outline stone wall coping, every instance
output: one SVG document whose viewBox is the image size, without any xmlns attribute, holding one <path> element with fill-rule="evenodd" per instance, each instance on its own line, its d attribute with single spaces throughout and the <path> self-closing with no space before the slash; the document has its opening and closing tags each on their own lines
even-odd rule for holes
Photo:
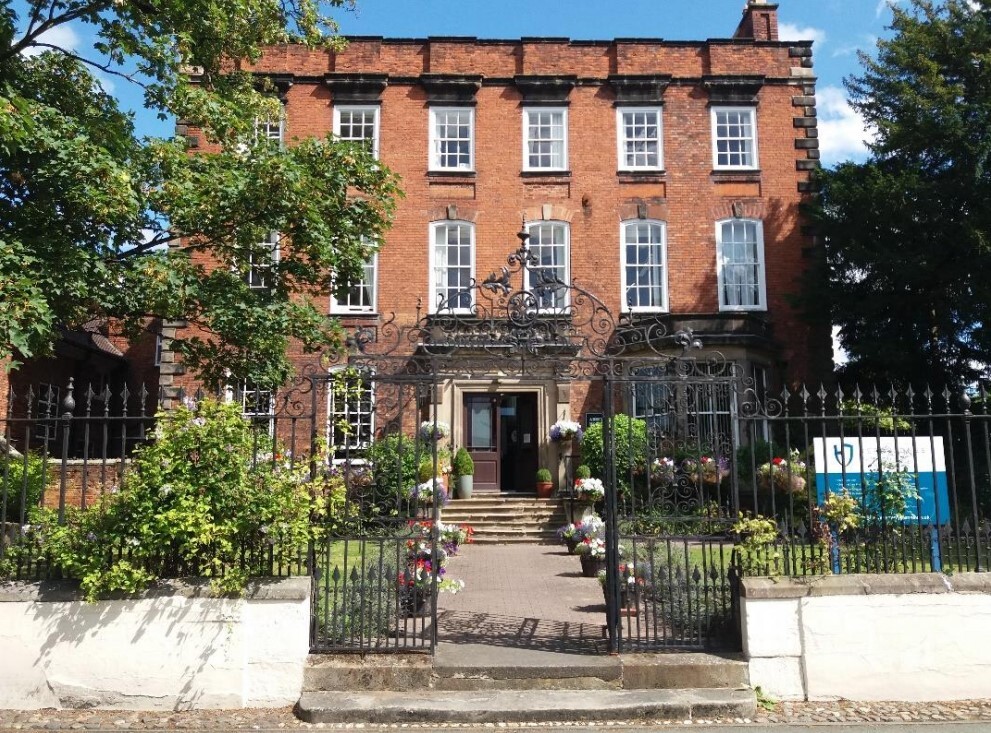
<svg viewBox="0 0 991 733">
<path fill-rule="evenodd" d="M 85 600 L 77 581 L 50 580 L 33 582 L 21 581 L 0 582 L 0 602 L 71 602 Z M 209 577 L 180 579 L 160 580 L 150 588 L 135 594 L 116 593 L 100 600 L 139 600 L 170 597 L 207 599 L 228 597 L 211 590 Z M 308 600 L 311 587 L 311 579 L 307 576 L 284 578 L 254 578 L 249 581 L 242 598 L 248 601 L 281 601 L 292 602 Z"/>
<path fill-rule="evenodd" d="M 742 597 L 754 600 L 776 600 L 815 597 L 854 595 L 887 595 L 973 593 L 991 594 L 991 573 L 962 573 L 950 575 L 934 573 L 917 573 L 913 574 L 865 574 L 833 575 L 810 578 L 743 578 L 741 591 Z"/>
</svg>

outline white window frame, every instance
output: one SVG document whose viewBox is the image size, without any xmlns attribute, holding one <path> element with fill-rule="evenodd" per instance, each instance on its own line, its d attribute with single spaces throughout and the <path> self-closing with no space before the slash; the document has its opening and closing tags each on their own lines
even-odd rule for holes
<svg viewBox="0 0 991 733">
<path fill-rule="evenodd" d="M 57 428 L 56 420 L 60 417 L 60 386 L 49 383 L 39 383 L 37 393 L 34 399 L 34 406 L 36 410 L 34 417 L 35 421 L 33 438 L 45 444 L 54 442 L 56 438 Z"/>
<path fill-rule="evenodd" d="M 453 107 L 431 107 L 429 111 L 429 171 L 475 172 L 475 110 L 471 107 Z M 454 165 L 444 165 L 440 145 L 445 140 L 460 141 L 460 138 L 441 138 L 438 134 L 438 115 L 449 113 L 467 113 L 469 133 L 468 142 L 468 166 Z"/>
<path fill-rule="evenodd" d="M 365 412 L 359 408 L 355 413 L 358 417 L 359 433 L 360 439 L 360 426 L 364 423 L 369 427 L 365 441 L 358 440 L 357 444 L 338 446 L 334 443 L 335 393 L 333 381 L 328 385 L 327 402 L 327 416 L 325 430 L 330 462 L 336 464 L 347 462 L 353 463 L 365 463 L 366 459 L 364 454 L 370 446 L 374 439 L 376 405 L 373 373 L 362 371 L 357 374 L 362 380 L 363 385 L 367 386 L 369 411 Z M 350 405 L 346 404 L 341 415 L 348 420 L 351 414 Z M 366 423 L 360 421 L 363 415 L 368 415 Z M 339 369 L 330 372 L 331 377 L 340 372 Z M 349 422 L 353 427 L 354 423 Z"/>
<path fill-rule="evenodd" d="M 763 222 L 758 219 L 741 219 L 731 218 L 716 221 L 715 228 L 717 280 L 719 307 L 719 311 L 767 311 L 766 281 L 767 277 L 764 244 Z M 752 305 L 728 303 L 725 297 L 725 268 L 733 263 L 727 260 L 724 253 L 725 243 L 722 238 L 722 231 L 725 224 L 741 224 L 754 225 L 756 237 L 757 271 L 757 287 L 758 303 Z"/>
<path fill-rule="evenodd" d="M 379 159 L 379 147 L 381 110 L 379 105 L 340 105 L 334 107 L 333 114 L 333 135 L 340 141 L 361 142 L 369 138 L 341 137 L 341 116 L 342 112 L 373 112 L 373 124 L 372 153 L 374 158 Z"/>
<path fill-rule="evenodd" d="M 714 170 L 759 170 L 758 130 L 757 121 L 757 110 L 755 106 L 729 106 L 719 105 L 711 107 L 710 113 L 711 117 L 711 141 L 713 166 Z M 720 112 L 737 113 L 745 113 L 749 115 L 752 134 L 750 138 L 743 137 L 733 138 L 719 138 L 718 133 L 718 116 Z M 732 140 L 750 140 L 752 147 L 750 164 L 720 164 L 718 144 L 721 139 Z"/>
<path fill-rule="evenodd" d="M 644 219 L 623 220 L 620 224 L 619 239 L 620 243 L 621 305 L 624 312 L 667 312 L 669 307 L 668 270 L 666 222 L 660 220 Z M 628 268 L 637 264 L 630 265 L 627 260 L 627 248 L 629 244 L 626 239 L 628 228 L 637 225 L 658 226 L 660 231 L 660 243 L 637 244 L 636 246 L 660 246 L 660 263 L 652 263 L 648 266 L 652 268 L 660 267 L 661 304 L 646 306 L 640 305 L 630 305 L 628 296 L 632 285 L 628 280 Z"/>
<path fill-rule="evenodd" d="M 157 367 L 161 366 L 162 360 L 162 354 L 164 347 L 164 341 L 163 337 L 159 332 L 156 336 L 153 365 Z"/>
<path fill-rule="evenodd" d="M 616 107 L 617 150 L 617 163 L 619 171 L 664 171 L 664 148 L 663 141 L 664 133 L 662 108 L 657 106 L 645 107 L 634 107 Z M 653 139 L 644 137 L 644 141 L 653 141 L 657 143 L 657 165 L 640 165 L 630 164 L 627 160 L 626 144 L 632 141 L 626 135 L 626 125 L 624 119 L 625 114 L 652 113 L 657 114 L 657 136 Z"/>
<path fill-rule="evenodd" d="M 245 280 L 250 290 L 270 290 L 272 286 L 261 271 L 270 269 L 280 261 L 281 235 L 277 232 L 270 232 L 267 241 L 257 243 L 257 247 L 269 247 L 272 253 L 270 260 L 265 264 L 255 263 L 255 254 L 249 254 L 247 260 L 247 271 L 245 275 Z"/>
<path fill-rule="evenodd" d="M 522 111 L 522 143 L 523 171 L 550 172 L 560 172 L 569 170 L 569 136 L 568 107 L 524 107 Z M 561 166 L 531 166 L 530 161 L 529 145 L 531 141 L 529 136 L 530 120 L 530 115 L 543 113 L 562 114 L 562 137 L 561 141 L 562 147 Z"/>
<path fill-rule="evenodd" d="M 261 389 L 247 380 L 242 380 L 239 386 L 237 397 L 241 407 L 241 415 L 255 425 L 267 424 L 265 429 L 269 435 L 274 435 L 275 411 L 275 395 L 272 389 Z M 265 403 L 265 397 L 267 393 L 267 407 Z M 257 409 L 265 406 L 264 410 Z"/>
<path fill-rule="evenodd" d="M 330 299 L 330 310 L 331 314 L 377 313 L 378 279 L 378 252 L 374 252 L 369 260 L 364 261 L 362 268 L 362 279 L 357 283 L 349 283 L 349 300 L 352 289 L 370 285 L 371 289 L 371 302 L 367 305 L 357 305 L 349 303 L 342 303 L 337 297 L 337 283 L 333 284 Z M 370 283 L 365 280 L 370 271 L 371 277 Z"/>
<path fill-rule="evenodd" d="M 280 113 L 277 121 L 270 119 L 255 118 L 254 123 L 254 135 L 256 143 L 262 140 L 274 141 L 277 142 L 279 147 L 283 147 L 285 130 L 285 115 L 283 109 Z M 275 132 L 273 135 L 273 128 Z"/>
<path fill-rule="evenodd" d="M 429 290 L 430 294 L 429 313 L 436 313 L 440 302 L 438 298 L 439 291 L 438 286 L 439 269 L 437 254 L 437 233 L 439 229 L 455 226 L 467 226 L 470 238 L 469 244 L 470 248 L 469 283 L 475 276 L 476 252 L 476 228 L 472 222 L 461 220 L 443 220 L 429 223 Z M 474 301 L 465 306 L 445 309 L 445 312 L 455 312 L 466 313 L 471 312 Z M 472 291 L 466 289 L 469 298 L 472 298 Z M 459 263 L 458 269 L 465 267 Z"/>
<path fill-rule="evenodd" d="M 564 232 L 564 243 L 563 272 L 559 278 L 565 283 L 570 283 L 570 271 L 571 249 L 570 226 L 569 222 L 560 220 L 537 220 L 525 223 L 526 232 L 530 234 L 530 238 L 527 243 L 527 247 L 532 253 L 534 248 L 533 237 L 533 229 L 543 226 L 560 226 Z M 570 304 L 570 296 L 567 286 L 554 297 L 556 302 L 552 305 L 540 305 L 538 311 L 552 313 L 568 308 Z M 547 268 L 537 265 L 529 268 L 531 273 Z M 532 284 L 528 282 L 524 285 L 529 292 L 533 290 Z M 559 246 L 563 245 L 543 244 L 537 244 L 536 247 Z"/>
</svg>

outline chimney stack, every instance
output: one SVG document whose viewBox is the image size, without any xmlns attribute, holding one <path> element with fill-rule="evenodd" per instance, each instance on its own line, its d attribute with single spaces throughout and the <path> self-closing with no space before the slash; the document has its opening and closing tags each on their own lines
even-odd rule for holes
<svg viewBox="0 0 991 733">
<path fill-rule="evenodd" d="M 778 41 L 778 24 L 777 13 L 778 5 L 769 3 L 764 0 L 747 0 L 740 23 L 733 37 L 739 39 L 752 39 L 758 41 Z"/>
</svg>

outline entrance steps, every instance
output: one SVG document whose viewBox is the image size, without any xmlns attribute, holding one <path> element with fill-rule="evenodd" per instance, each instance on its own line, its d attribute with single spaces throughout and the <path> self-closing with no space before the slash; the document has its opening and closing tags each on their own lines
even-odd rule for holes
<svg viewBox="0 0 991 733">
<path fill-rule="evenodd" d="M 750 717 L 755 713 L 755 693 L 748 688 L 748 665 L 737 656 L 700 654 L 589 655 L 485 645 L 440 643 L 433 658 L 426 655 L 387 655 L 377 656 L 333 655 L 312 657 L 304 678 L 304 689 L 296 713 L 310 723 L 506 723 L 656 719 L 681 720 L 714 717 Z"/>
<path fill-rule="evenodd" d="M 530 495 L 516 494 L 476 494 L 471 499 L 450 501 L 442 510 L 441 519 L 444 523 L 468 524 L 474 528 L 474 543 L 557 543 L 556 530 L 568 521 L 562 499 L 539 499 Z"/>
</svg>

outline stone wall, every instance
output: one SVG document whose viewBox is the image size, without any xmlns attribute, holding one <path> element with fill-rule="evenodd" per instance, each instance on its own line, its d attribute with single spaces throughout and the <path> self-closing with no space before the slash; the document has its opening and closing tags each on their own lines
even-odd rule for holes
<svg viewBox="0 0 991 733">
<path fill-rule="evenodd" d="M 27 709 L 88 707 L 161 710 L 289 706 L 297 702 L 302 685 L 304 664 L 309 650 L 309 577 L 255 581 L 243 598 L 215 598 L 206 582 L 167 581 L 133 599 L 84 603 L 72 585 L 61 583 L 0 583 L 0 709 Z"/>
<path fill-rule="evenodd" d="M 918 701 L 991 698 L 991 574 L 963 573 L 950 576 L 935 574 L 830 576 L 808 580 L 753 578 L 744 579 L 741 602 L 744 650 L 749 660 L 751 682 L 773 698 L 789 700 L 828 700 L 833 699 Z"/>
</svg>

